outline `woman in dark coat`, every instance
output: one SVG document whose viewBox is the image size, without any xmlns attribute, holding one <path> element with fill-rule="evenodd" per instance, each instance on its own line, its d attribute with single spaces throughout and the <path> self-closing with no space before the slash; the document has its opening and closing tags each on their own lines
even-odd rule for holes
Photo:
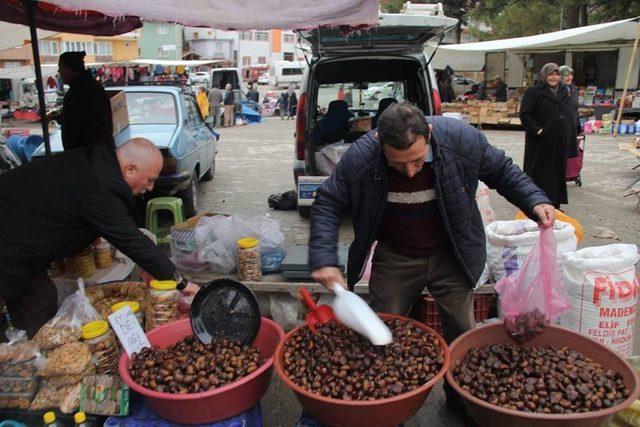
<svg viewBox="0 0 640 427">
<path fill-rule="evenodd" d="M 525 129 L 525 140 L 524 171 L 532 178 L 536 185 L 546 192 L 552 203 L 556 208 L 568 203 L 567 191 L 565 178 L 568 140 L 570 136 L 570 128 L 569 95 L 567 89 L 560 81 L 559 68 L 557 64 L 549 63 L 542 68 L 538 82 L 532 87 L 528 88 L 524 95 L 520 109 L 520 117 Z"/>
<path fill-rule="evenodd" d="M 570 120 L 572 125 L 570 129 L 571 134 L 568 140 L 568 145 L 567 158 L 578 157 L 578 138 L 582 133 L 582 128 L 579 119 L 579 90 L 573 83 L 574 72 L 572 68 L 566 65 L 562 65 L 559 69 L 560 76 L 564 85 L 567 89 L 569 96 Z"/>
</svg>

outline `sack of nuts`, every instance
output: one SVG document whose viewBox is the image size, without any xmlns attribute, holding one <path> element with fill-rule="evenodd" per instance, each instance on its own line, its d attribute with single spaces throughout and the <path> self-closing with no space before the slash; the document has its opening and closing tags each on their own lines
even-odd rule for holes
<svg viewBox="0 0 640 427">
<path fill-rule="evenodd" d="M 570 308 L 570 300 L 561 278 L 556 256 L 556 240 L 552 228 L 541 229 L 539 239 L 534 245 L 528 255 L 521 269 L 497 282 L 495 288 L 499 295 L 501 314 L 507 334 L 519 344 L 526 342 L 544 332 L 546 325 L 554 321 L 564 312 Z"/>
<path fill-rule="evenodd" d="M 81 374 L 87 370 L 91 364 L 91 359 L 92 355 L 88 346 L 82 342 L 73 342 L 56 348 L 47 354 L 38 372 L 39 376 L 77 375 Z"/>
<path fill-rule="evenodd" d="M 88 298 L 79 291 L 65 298 L 65 299 L 55 316 L 44 325 L 39 330 L 34 337 L 34 341 L 44 350 L 51 349 L 62 345 L 80 340 L 82 326 L 90 321 L 99 319 L 99 315 L 90 302 Z"/>
</svg>

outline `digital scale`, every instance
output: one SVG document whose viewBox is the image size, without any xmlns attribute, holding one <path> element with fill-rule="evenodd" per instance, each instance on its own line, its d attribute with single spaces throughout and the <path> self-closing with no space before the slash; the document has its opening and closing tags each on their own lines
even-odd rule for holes
<svg viewBox="0 0 640 427">
<path fill-rule="evenodd" d="M 297 193 L 298 197 L 298 207 L 310 207 L 313 203 L 315 199 L 317 189 L 329 176 L 300 176 L 298 179 L 298 189 Z"/>
</svg>

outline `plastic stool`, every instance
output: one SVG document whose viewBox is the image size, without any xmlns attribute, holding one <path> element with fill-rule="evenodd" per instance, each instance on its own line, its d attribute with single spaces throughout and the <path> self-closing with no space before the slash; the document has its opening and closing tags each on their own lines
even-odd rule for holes
<svg viewBox="0 0 640 427">
<path fill-rule="evenodd" d="M 159 225 L 157 212 L 162 211 L 168 211 L 172 213 L 173 219 L 173 225 L 184 222 L 183 203 L 181 199 L 176 197 L 158 197 L 148 201 L 146 208 L 146 228 L 152 232 L 157 238 L 159 244 L 165 244 L 169 243 L 170 227 L 160 227 Z"/>
</svg>

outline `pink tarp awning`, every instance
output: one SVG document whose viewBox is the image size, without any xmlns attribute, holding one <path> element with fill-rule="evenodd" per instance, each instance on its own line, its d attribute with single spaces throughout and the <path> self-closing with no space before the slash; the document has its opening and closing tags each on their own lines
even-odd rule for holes
<svg viewBox="0 0 640 427">
<path fill-rule="evenodd" d="M 285 29 L 304 29 L 324 25 L 335 26 L 339 25 L 356 26 L 377 25 L 379 0 L 202 0 L 46 0 L 50 3 L 71 11 L 88 10 L 96 11 L 112 17 L 127 16 L 136 16 L 146 20 L 179 23 L 183 25 L 243 30 L 280 28 Z"/>
</svg>

